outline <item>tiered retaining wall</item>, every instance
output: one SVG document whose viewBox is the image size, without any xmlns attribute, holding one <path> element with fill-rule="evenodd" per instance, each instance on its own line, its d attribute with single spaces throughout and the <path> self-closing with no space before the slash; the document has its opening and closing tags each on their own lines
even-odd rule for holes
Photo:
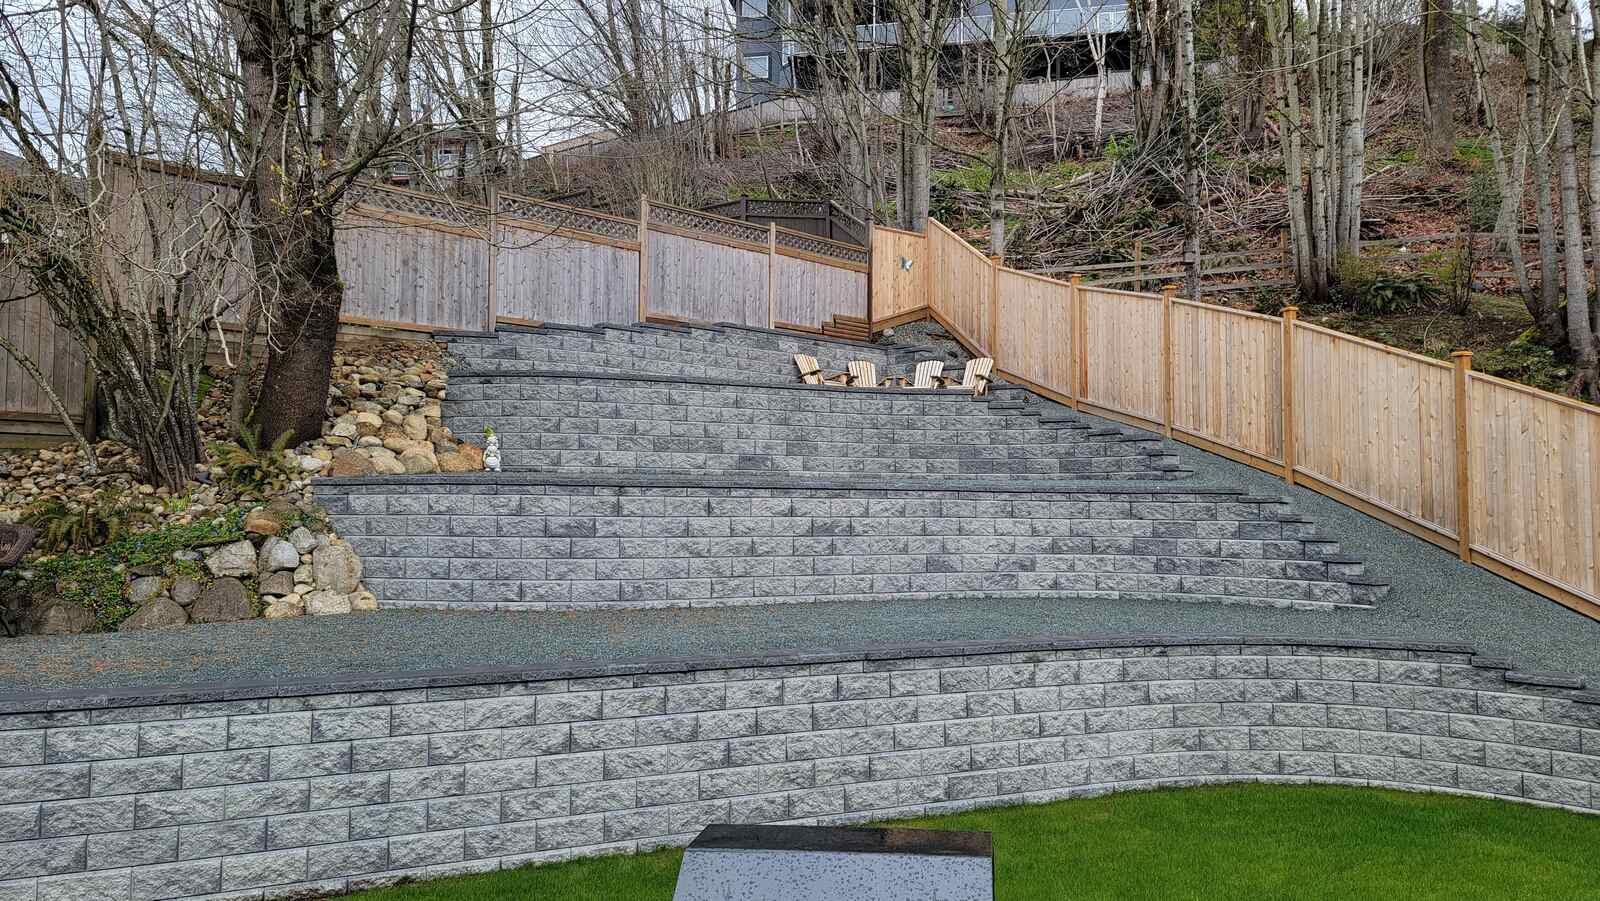
<svg viewBox="0 0 1600 901">
<path fill-rule="evenodd" d="M 1154 435 L 1021 403 L 976 401 L 970 392 L 767 384 L 589 372 L 453 373 L 443 419 L 455 434 L 471 436 L 491 426 L 499 436 L 506 467 L 555 471 L 759 472 L 884 475 L 953 475 L 965 477 L 1163 479 L 1188 475 Z"/>
<path fill-rule="evenodd" d="M 1251 497 L 1232 489 L 1180 489 L 1164 485 L 1127 489 L 1018 483 L 1009 485 L 887 480 L 775 480 L 518 474 L 317 479 L 316 498 L 363 560 L 364 579 L 384 605 L 493 609 L 692 606 L 878 599 L 1037 597 L 1184 600 L 1308 607 L 1372 604 L 1386 591 L 1278 498 Z"/>
<path fill-rule="evenodd" d="M 1224 638 L 1145 638 L 920 646 L 731 660 L 685 660 L 437 674 L 336 684 L 302 683 L 0 698 L 0 900 L 19 901 L 273 897 L 353 890 L 381 884 L 686 842 L 712 822 L 849 823 L 1142 788 L 1234 781 L 1331 782 L 1469 793 L 1592 810 L 1600 801 L 1600 699 L 1572 677 L 1519 674 L 1462 646 Z"/>
</svg>

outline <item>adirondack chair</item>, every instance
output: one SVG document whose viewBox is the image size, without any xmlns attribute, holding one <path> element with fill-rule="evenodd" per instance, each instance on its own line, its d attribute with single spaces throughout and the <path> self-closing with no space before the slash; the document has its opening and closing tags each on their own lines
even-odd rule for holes
<svg viewBox="0 0 1600 901">
<path fill-rule="evenodd" d="M 971 390 L 975 396 L 985 394 L 992 376 L 994 362 L 992 358 L 974 358 L 967 361 L 962 376 L 959 381 L 953 377 L 941 379 L 941 387 L 957 390 Z"/>
<path fill-rule="evenodd" d="M 830 384 L 844 385 L 848 383 L 849 373 L 841 373 L 831 376 L 825 375 L 819 365 L 815 357 L 797 353 L 793 357 L 803 383 L 815 385 Z"/>
<path fill-rule="evenodd" d="M 911 388 L 928 389 L 940 387 L 944 363 L 938 360 L 929 360 L 916 363 Z"/>
<path fill-rule="evenodd" d="M 847 385 L 854 387 L 879 387 L 889 380 L 880 382 L 877 375 L 875 364 L 869 361 L 854 360 L 847 363 L 848 375 Z"/>
</svg>

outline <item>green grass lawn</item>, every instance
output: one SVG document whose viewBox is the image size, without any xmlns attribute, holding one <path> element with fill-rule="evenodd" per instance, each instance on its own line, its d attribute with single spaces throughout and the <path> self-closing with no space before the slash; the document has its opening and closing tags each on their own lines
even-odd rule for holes
<svg viewBox="0 0 1600 901">
<path fill-rule="evenodd" d="M 1135 793 L 896 822 L 911 827 L 992 831 L 998 899 L 1404 899 L 1540 899 L 1600 899 L 1600 881 L 1593 870 L 1594 850 L 1600 843 L 1600 817 L 1487 800 L 1342 787 L 1245 785 Z M 355 895 L 362 901 L 475 901 L 558 898 L 567 901 L 671 898 L 681 851 L 579 861 L 405 886 Z"/>
</svg>

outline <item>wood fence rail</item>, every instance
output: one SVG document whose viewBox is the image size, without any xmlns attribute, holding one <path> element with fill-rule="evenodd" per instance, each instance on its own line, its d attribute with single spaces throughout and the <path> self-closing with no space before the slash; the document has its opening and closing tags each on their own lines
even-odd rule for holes
<svg viewBox="0 0 1600 901">
<path fill-rule="evenodd" d="M 1458 556 L 1594 618 L 1600 618 L 1600 408 L 1473 371 L 1470 351 L 1443 362 L 1300 321 L 1294 306 L 1273 317 L 1178 299 L 1171 288 L 1159 294 L 1125 291 L 1006 268 L 931 219 L 925 235 L 875 226 L 872 235 L 873 330 L 931 316 L 971 351 L 994 357 L 999 375 L 1073 407 L 1154 431 L 1269 472 L 1335 499 L 1445 548 Z"/>
</svg>

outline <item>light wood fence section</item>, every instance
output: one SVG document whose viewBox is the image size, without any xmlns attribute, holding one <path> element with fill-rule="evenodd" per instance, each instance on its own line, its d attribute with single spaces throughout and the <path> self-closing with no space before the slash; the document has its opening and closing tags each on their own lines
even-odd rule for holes
<svg viewBox="0 0 1600 901">
<path fill-rule="evenodd" d="M 1469 381 L 1470 515 L 1473 550 L 1500 565 L 1537 574 L 1590 601 L 1600 598 L 1600 472 L 1600 409 L 1489 376 L 1473 373 Z"/>
<path fill-rule="evenodd" d="M 994 267 L 987 257 L 942 225 L 930 219 L 927 233 L 929 265 L 929 308 L 941 318 L 942 324 L 964 341 L 988 352 L 993 346 L 993 310 L 991 306 L 995 277 Z"/>
<path fill-rule="evenodd" d="M 999 301 L 997 338 L 993 355 L 996 360 L 1006 361 L 1003 371 L 1006 376 L 1031 383 L 1069 401 L 1073 395 L 1072 371 L 1074 331 L 1070 284 L 1049 278 L 1002 267 L 996 273 L 997 297 Z"/>
<path fill-rule="evenodd" d="M 680 234 L 651 232 L 647 262 L 647 295 L 650 314 L 680 319 L 713 322 L 725 321 L 764 327 L 769 325 L 767 258 L 765 252 L 691 238 Z"/>
<path fill-rule="evenodd" d="M 1457 538 L 1456 449 L 1453 368 L 1447 363 L 1394 349 L 1338 332 L 1302 323 L 1294 327 L 1294 421 L 1297 470 L 1449 538 Z"/>
<path fill-rule="evenodd" d="M 780 252 L 774 257 L 773 318 L 775 322 L 810 325 L 823 323 L 835 315 L 847 315 L 865 319 L 868 311 L 868 277 L 864 273 L 786 255 Z"/>
<path fill-rule="evenodd" d="M 912 232 L 874 225 L 871 229 L 871 250 L 872 254 L 871 283 L 872 320 L 875 328 L 891 326 L 909 316 L 923 316 L 928 309 L 930 272 L 928 242 L 925 236 Z"/>
<path fill-rule="evenodd" d="M 1083 401 L 1102 408 L 1155 423 L 1164 423 L 1164 400 L 1161 362 L 1163 358 L 1163 300 L 1161 296 L 1081 286 L 1078 291 L 1085 324 L 1083 349 L 1085 353 Z"/>
<path fill-rule="evenodd" d="M 366 214 L 368 208 L 358 207 L 346 214 L 335 236 L 345 290 L 341 316 L 349 320 L 441 329 L 479 330 L 491 327 L 484 299 L 489 296 L 489 244 L 479 231 L 397 222 Z"/>
<path fill-rule="evenodd" d="M 1417 535 L 1591 617 L 1600 618 L 1600 408 L 1471 371 L 1469 352 L 1446 363 L 1299 321 L 1153 295 L 1061 282 L 997 265 L 931 219 L 926 237 L 878 227 L 873 234 L 873 327 L 921 316 L 937 318 L 973 353 L 991 355 L 1004 376 L 1080 409 L 1139 425 L 1279 475 Z"/>
<path fill-rule="evenodd" d="M 1282 344 L 1283 326 L 1279 318 L 1174 299 L 1171 312 L 1172 428 L 1269 462 L 1282 462 Z"/>
<path fill-rule="evenodd" d="M 498 318 L 581 324 L 634 321 L 638 306 L 638 273 L 637 248 L 584 240 L 497 221 L 497 245 L 494 249 L 494 287 Z"/>
</svg>

